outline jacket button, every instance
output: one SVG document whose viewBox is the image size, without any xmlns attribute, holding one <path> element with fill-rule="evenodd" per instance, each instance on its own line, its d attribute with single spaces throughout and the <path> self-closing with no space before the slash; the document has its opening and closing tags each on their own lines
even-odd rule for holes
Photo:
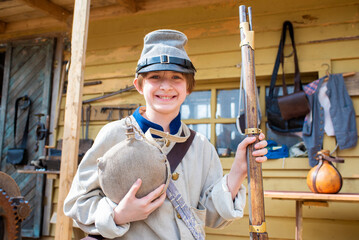
<svg viewBox="0 0 359 240">
<path fill-rule="evenodd" d="M 173 180 L 177 180 L 179 178 L 179 174 L 177 172 L 172 174 L 172 178 Z"/>
<path fill-rule="evenodd" d="M 182 219 L 179 213 L 177 213 L 177 217 L 180 219 Z"/>
</svg>

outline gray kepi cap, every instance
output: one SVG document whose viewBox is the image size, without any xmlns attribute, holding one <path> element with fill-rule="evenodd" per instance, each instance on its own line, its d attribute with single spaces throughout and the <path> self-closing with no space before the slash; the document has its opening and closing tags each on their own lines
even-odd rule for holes
<svg viewBox="0 0 359 240">
<path fill-rule="evenodd" d="M 144 45 L 142 53 L 137 65 L 136 74 L 140 73 L 144 73 L 154 71 L 174 71 L 184 73 L 195 73 L 196 71 L 186 52 L 184 48 L 187 42 L 187 36 L 181 32 L 173 30 L 165 30 L 158 30 L 151 32 L 145 36 L 144 41 Z"/>
</svg>

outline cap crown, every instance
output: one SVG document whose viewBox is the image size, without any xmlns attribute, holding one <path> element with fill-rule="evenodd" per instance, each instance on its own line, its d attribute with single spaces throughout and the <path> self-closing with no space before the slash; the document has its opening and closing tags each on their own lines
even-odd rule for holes
<svg viewBox="0 0 359 240">
<path fill-rule="evenodd" d="M 141 73 L 153 71 L 174 71 L 188 73 L 194 73 L 195 69 L 190 60 L 184 48 L 187 42 L 187 38 L 186 35 L 178 31 L 172 30 L 157 30 L 150 33 L 145 36 L 144 41 L 144 46 L 142 51 L 141 56 L 138 62 L 136 73 Z"/>
</svg>

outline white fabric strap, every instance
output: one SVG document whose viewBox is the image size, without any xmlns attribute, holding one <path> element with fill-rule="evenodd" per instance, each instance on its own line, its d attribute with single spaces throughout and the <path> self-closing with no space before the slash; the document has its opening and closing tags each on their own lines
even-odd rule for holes
<svg viewBox="0 0 359 240">
<path fill-rule="evenodd" d="M 151 128 L 150 128 L 146 131 L 145 135 L 146 139 L 152 144 L 161 149 L 163 148 L 156 142 L 157 141 L 153 138 L 152 134 L 156 135 L 163 138 L 165 140 L 165 144 L 166 146 L 169 141 L 172 142 L 181 143 L 185 142 L 188 138 L 190 136 L 185 137 L 181 137 L 174 135 L 172 135 L 167 132 L 165 132 Z"/>
</svg>

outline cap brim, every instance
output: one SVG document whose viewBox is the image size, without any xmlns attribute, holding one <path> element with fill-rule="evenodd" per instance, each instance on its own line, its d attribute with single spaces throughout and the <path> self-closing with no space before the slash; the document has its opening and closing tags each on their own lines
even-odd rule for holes
<svg viewBox="0 0 359 240">
<path fill-rule="evenodd" d="M 137 73 L 143 73 L 155 71 L 172 71 L 184 73 L 195 73 L 195 70 L 193 69 L 185 68 L 179 65 L 175 64 L 154 64 L 147 66 L 139 70 Z"/>
</svg>

